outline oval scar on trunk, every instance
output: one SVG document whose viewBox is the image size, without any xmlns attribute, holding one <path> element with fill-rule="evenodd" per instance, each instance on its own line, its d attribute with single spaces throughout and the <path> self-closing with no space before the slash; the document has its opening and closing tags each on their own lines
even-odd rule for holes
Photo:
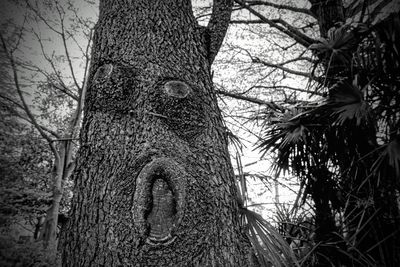
<svg viewBox="0 0 400 267">
<path fill-rule="evenodd" d="M 147 222 L 149 223 L 150 229 L 149 237 L 157 239 L 162 239 L 168 236 L 173 225 L 174 220 L 176 213 L 176 203 L 174 195 L 171 188 L 165 180 L 161 177 L 157 177 L 154 182 L 152 188 L 152 199 L 151 208 L 150 212 L 147 217 Z"/>
<path fill-rule="evenodd" d="M 164 86 L 165 92 L 170 96 L 178 98 L 184 98 L 191 92 L 191 88 L 185 83 L 181 81 L 175 80 L 171 80 L 173 81 L 168 81 Z"/>
<path fill-rule="evenodd" d="M 168 158 L 158 158 L 150 162 L 142 169 L 137 178 L 137 182 L 133 200 L 134 200 L 134 206 L 132 210 L 134 223 L 137 233 L 143 237 L 149 245 L 157 245 L 168 244 L 174 241 L 176 237 L 177 227 L 179 226 L 185 202 L 185 191 L 187 175 L 184 169 L 172 159 Z"/>
</svg>

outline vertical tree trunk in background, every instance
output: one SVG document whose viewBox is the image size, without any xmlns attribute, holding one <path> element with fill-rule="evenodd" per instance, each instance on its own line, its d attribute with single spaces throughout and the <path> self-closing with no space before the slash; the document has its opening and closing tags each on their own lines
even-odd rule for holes
<svg viewBox="0 0 400 267">
<path fill-rule="evenodd" d="M 334 26 L 338 23 L 344 22 L 344 10 L 342 0 L 308 0 L 311 4 L 311 12 L 316 16 L 319 26 L 320 33 L 321 37 L 326 38 L 327 36 L 328 30 Z"/>
<path fill-rule="evenodd" d="M 315 232 L 316 236 L 316 242 L 320 242 L 327 243 L 337 241 L 337 236 L 333 234 L 337 230 L 333 213 L 329 202 L 330 196 L 328 188 L 330 188 L 332 183 L 332 178 L 329 171 L 325 166 L 321 164 L 321 166 L 314 168 L 310 171 L 312 174 L 313 179 L 311 183 L 311 195 L 314 202 L 315 208 L 315 222 L 316 228 Z M 332 252 L 328 253 L 323 253 L 323 255 L 331 255 L 332 257 L 336 256 Z M 317 249 L 324 249 L 324 247 L 320 247 Z"/>
<path fill-rule="evenodd" d="M 203 27 L 199 27 L 192 13 L 190 0 L 158 1 L 151 0 L 131 1 L 111 1 L 100 1 L 99 21 L 96 26 L 91 69 L 85 106 L 85 114 L 81 136 L 81 145 L 74 174 L 75 184 L 71 218 L 63 234 L 63 266 L 253 266 L 250 246 L 239 227 L 235 182 L 227 148 L 227 137 L 211 82 L 210 65 L 228 26 L 216 26 L 209 39 Z M 216 1 L 227 4 L 231 1 Z"/>
<path fill-rule="evenodd" d="M 47 211 L 45 219 L 42 226 L 41 233 L 41 240 L 43 240 L 44 246 L 50 253 L 54 253 L 55 257 L 57 250 L 57 241 L 58 221 L 58 217 L 60 209 L 60 205 L 63 193 L 63 188 L 62 184 L 66 177 L 66 172 L 65 171 L 67 167 L 66 164 L 71 160 L 70 157 L 71 152 L 67 141 L 63 141 L 60 145 L 59 152 L 55 160 L 55 164 L 53 172 L 53 182 L 54 182 L 52 190 L 53 195 L 52 198 L 52 203 L 50 207 Z"/>
<path fill-rule="evenodd" d="M 327 38 L 329 29 L 333 27 L 338 26 L 345 22 L 345 17 L 343 4 L 343 0 L 308 0 L 312 4 L 310 9 L 317 19 L 319 27 L 319 33 L 322 38 Z M 347 67 L 332 61 L 328 58 L 329 59 L 323 59 L 326 69 L 326 80 L 324 85 L 329 88 L 331 86 L 339 80 L 337 76 L 339 74 Z"/>
<path fill-rule="evenodd" d="M 320 242 L 323 244 L 334 244 L 340 247 L 338 235 L 334 233 L 338 230 L 335 223 L 335 219 L 329 201 L 330 197 L 325 187 L 329 184 L 332 184 L 332 176 L 329 170 L 323 167 L 316 167 L 316 169 L 312 171 L 314 180 L 310 183 L 312 184 L 311 196 L 315 204 L 316 243 Z M 309 0 L 311 7 L 310 9 L 317 19 L 319 26 L 320 36 L 326 38 L 330 28 L 335 26 L 336 24 L 344 21 L 344 13 L 342 0 Z M 333 246 L 319 246 L 316 248 L 317 262 L 322 266 L 329 266 L 331 262 L 339 263 L 340 262 L 344 262 L 343 256 L 337 253 Z M 328 87 L 334 83 L 336 78 L 333 70 L 337 70 L 336 66 L 331 66 L 329 62 L 324 62 L 327 69 L 329 65 L 331 71 L 327 72 L 326 85 Z"/>
</svg>

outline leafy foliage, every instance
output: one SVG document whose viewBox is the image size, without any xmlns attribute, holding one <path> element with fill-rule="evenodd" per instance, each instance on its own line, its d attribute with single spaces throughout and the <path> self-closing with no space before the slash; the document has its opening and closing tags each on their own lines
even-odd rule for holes
<svg viewBox="0 0 400 267">
<path fill-rule="evenodd" d="M 243 173 L 243 168 L 240 162 L 240 156 L 238 160 L 239 174 L 239 178 L 237 182 L 238 192 L 237 200 L 239 205 L 239 212 L 241 220 L 241 225 L 245 234 L 247 235 L 254 249 L 257 258 L 261 266 L 298 266 L 298 263 L 292 249 L 281 234 L 266 220 L 258 213 L 246 207 L 248 190 L 247 187 L 246 177 Z"/>
<path fill-rule="evenodd" d="M 363 25 L 355 29 L 359 30 L 356 32 L 354 28 L 353 28 L 348 25 L 344 25 L 338 28 L 331 28 L 328 32 L 328 38 L 319 38 L 319 42 L 311 45 L 308 49 L 314 50 L 318 54 L 326 59 L 329 59 L 328 70 L 330 65 L 339 63 L 343 65 L 351 64 L 352 58 L 352 52 L 358 43 L 357 37 L 359 33 L 366 30 L 366 27 Z"/>
<path fill-rule="evenodd" d="M 5 236 L 0 239 L 0 265 L 5 267 L 18 266 L 46 267 L 56 267 L 61 266 L 61 258 L 59 254 L 55 257 L 46 251 L 41 243 L 41 242 L 16 243 L 6 236 Z"/>
<path fill-rule="evenodd" d="M 400 130 L 399 67 L 398 45 L 393 42 L 399 38 L 399 33 L 394 26 L 399 20 L 399 13 L 394 13 L 381 23 L 373 26 L 366 24 L 343 24 L 329 30 L 328 37 L 310 46 L 319 59 L 317 64 L 323 64 L 326 70 L 321 77 L 322 85 L 317 90 L 325 90 L 324 86 L 329 85 L 327 97 L 321 99 L 319 104 L 313 103 L 294 108 L 277 117 L 266 129 L 264 138 L 260 141 L 259 146 L 265 153 L 271 151 L 276 153 L 276 171 L 288 170 L 298 176 L 305 186 L 304 199 L 310 196 L 316 206 L 316 241 L 313 253 L 328 264 L 339 264 L 341 254 L 343 259 L 342 264 L 348 265 L 352 262 L 359 266 L 374 266 L 379 263 L 391 267 L 396 262 L 400 262 L 395 248 L 400 224 L 399 208 L 397 200 L 400 189 L 400 151 L 399 142 Z M 341 224 L 344 229 L 327 228 L 323 230 L 327 222 L 321 219 L 323 214 L 332 217 L 331 223 L 335 224 L 334 216 L 342 218 Z"/>
</svg>

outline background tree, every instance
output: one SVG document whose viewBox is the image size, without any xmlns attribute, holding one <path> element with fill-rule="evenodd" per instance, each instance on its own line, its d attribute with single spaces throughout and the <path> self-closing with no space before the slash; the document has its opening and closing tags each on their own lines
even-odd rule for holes
<svg viewBox="0 0 400 267">
<path fill-rule="evenodd" d="M 56 245 L 57 220 L 59 214 L 63 188 L 74 166 L 73 161 L 73 155 L 77 144 L 76 139 L 79 128 L 85 89 L 86 72 L 89 65 L 89 49 L 91 42 L 91 23 L 90 18 L 82 18 L 78 11 L 70 1 L 66 3 L 52 2 L 21 1 L 14 3 L 8 3 L 6 10 L 10 13 L 5 13 L 3 18 L 10 18 L 2 23 L 1 39 L 2 43 L 2 59 L 6 64 L 4 75 L 4 84 L 0 96 L 12 120 L 24 124 L 31 124 L 34 129 L 47 144 L 51 153 L 46 160 L 52 162 L 51 183 L 48 187 L 52 190 L 52 201 L 41 232 L 41 238 L 47 246 L 55 251 Z M 52 46 L 59 44 L 62 49 Z M 40 177 L 29 177 L 33 180 Z M 38 154 L 28 154 L 34 157 Z M 82 61 L 83 67 L 78 66 Z M 23 10 L 23 13 L 15 10 Z M 15 14 L 15 18 L 9 15 Z M 19 135 L 13 135 L 13 139 Z"/>
<path fill-rule="evenodd" d="M 398 21 L 398 5 L 393 1 L 383 1 L 379 7 L 365 2 L 356 4 L 352 2 L 343 4 L 339 1 L 310 2 L 312 14 L 318 21 L 321 36 L 325 38 L 309 47 L 317 54 L 317 63 L 309 76 L 318 83 L 315 91 L 323 95 L 328 94 L 326 100 L 320 99 L 321 104 L 309 102 L 298 106 L 279 116 L 272 125 L 260 145 L 265 149 L 273 149 L 278 152 L 277 161 L 279 168 L 289 169 L 301 178 L 305 193 L 311 195 L 316 211 L 316 240 L 320 244 L 315 250 L 318 256 L 316 264 L 357 264 L 363 266 L 381 264 L 389 266 L 397 266 L 398 229 L 398 204 L 395 197 L 398 193 L 398 174 L 395 170 L 398 163 L 398 153 L 392 150 L 392 145 L 397 146 L 397 130 L 389 131 L 398 123 L 396 107 L 388 104 L 382 114 L 381 102 L 393 93 L 389 88 L 396 88 L 398 55 L 396 46 L 393 42 L 398 38 L 393 26 L 384 31 L 379 25 L 395 25 Z M 297 35 L 295 30 L 279 19 L 272 20 L 254 9 L 252 5 L 278 7 L 293 11 L 299 8 L 258 1 L 236 1 L 260 19 L 257 23 L 267 23 L 290 36 L 304 46 L 309 46 L 302 34 Z M 341 229 L 336 230 L 334 214 L 344 214 Z M 379 165 L 387 175 L 384 183 L 381 174 L 373 167 Z M 372 42 L 383 44 L 384 49 L 379 49 Z M 387 165 L 380 165 L 381 160 L 387 157 Z M 384 71 L 377 71 L 376 65 L 382 66 Z M 382 35 L 391 37 L 382 42 Z M 263 118 L 271 120 L 270 114 L 266 114 Z M 384 62 L 389 62 L 393 67 L 386 67 Z M 323 66 L 319 75 L 318 66 Z M 380 121 L 391 121 L 381 125 Z M 340 254 L 350 256 L 338 258 Z M 385 83 L 378 77 L 385 77 Z M 372 54 L 371 46 L 376 48 Z M 384 150 L 387 146 L 391 152 Z"/>
</svg>

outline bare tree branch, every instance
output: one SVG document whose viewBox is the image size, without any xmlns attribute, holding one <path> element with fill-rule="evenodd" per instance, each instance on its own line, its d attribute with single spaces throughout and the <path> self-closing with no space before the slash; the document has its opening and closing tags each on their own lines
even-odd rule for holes
<svg viewBox="0 0 400 267">
<path fill-rule="evenodd" d="M 40 37 L 37 33 L 33 31 L 33 33 L 36 37 L 39 43 L 41 50 L 43 56 L 50 65 L 59 82 L 64 88 L 68 88 L 66 84 L 64 82 L 61 76 L 59 71 L 56 67 L 52 59 L 48 57 L 48 56 L 45 51 L 42 41 Z"/>
<path fill-rule="evenodd" d="M 60 18 L 61 32 L 61 36 L 63 44 L 64 50 L 68 64 L 72 78 L 77 89 L 80 90 L 81 90 L 80 85 L 79 85 L 75 76 L 75 72 L 73 68 L 71 58 L 69 52 L 68 46 L 66 40 L 64 25 L 64 11 L 60 9 L 60 8 L 57 3 L 56 6 L 56 8 L 59 14 Z"/>
<path fill-rule="evenodd" d="M 288 5 L 271 3 L 271 2 L 255 0 L 250 0 L 246 2 L 250 5 L 248 6 L 260 5 L 272 7 L 277 9 L 281 9 L 291 11 L 305 14 L 311 16 L 315 18 L 315 16 L 309 9 L 296 7 Z"/>
<path fill-rule="evenodd" d="M 55 137 L 56 138 L 60 138 L 60 135 L 54 131 L 42 125 L 39 125 L 42 130 L 43 128 L 43 131 L 45 131 L 49 133 Z M 54 139 L 51 140 L 54 141 Z"/>
<path fill-rule="evenodd" d="M 2 34 L 0 32 L 0 37 L 4 51 L 10 62 L 13 75 L 14 82 L 23 107 L 23 109 L 29 118 L 32 124 L 38 131 L 43 138 L 47 141 L 49 145 L 51 150 L 56 158 L 56 159 L 59 158 L 59 155 L 53 143 L 52 144 L 52 139 L 46 134 L 40 125 L 39 125 L 30 109 L 26 102 L 21 89 L 19 83 L 15 62 L 12 54 L 10 54 L 7 48 L 7 46 Z"/>
<path fill-rule="evenodd" d="M 0 93 L 0 98 L 2 98 L 11 103 L 16 107 L 24 111 L 24 106 L 16 101 L 8 97 L 1 94 Z M 12 109 L 12 115 L 24 120 L 31 124 L 33 124 L 33 122 L 27 117 L 19 113 L 21 112 L 15 109 Z M 42 125 L 39 125 L 44 131 L 49 133 L 53 135 L 54 137 L 59 138 L 61 137 L 57 134 L 57 133 Z"/>
<path fill-rule="evenodd" d="M 268 19 L 260 13 L 255 10 L 242 0 L 233 0 L 237 3 L 248 10 L 251 13 L 255 15 L 270 26 L 279 30 L 295 40 L 302 45 L 308 48 L 311 44 L 316 42 L 315 40 L 302 33 L 294 27 L 287 23 L 282 20 L 279 19 L 279 23 Z M 280 23 L 284 25 L 284 26 L 280 25 Z"/>
<path fill-rule="evenodd" d="M 298 71 L 283 66 L 283 65 L 296 61 L 296 59 L 276 64 L 277 63 L 272 63 L 264 61 L 257 57 L 252 56 L 250 52 L 246 49 L 240 48 L 241 50 L 245 51 L 250 58 L 252 63 L 256 63 L 261 64 L 265 66 L 273 68 L 273 72 L 277 69 L 279 69 L 288 73 L 292 74 L 309 78 L 316 81 L 320 81 L 321 80 L 317 77 L 313 76 L 312 73 Z"/>
<path fill-rule="evenodd" d="M 29 63 L 23 62 L 18 62 L 18 65 L 23 68 L 32 71 L 37 72 L 41 74 L 46 78 L 48 83 L 56 89 L 67 95 L 73 99 L 73 100 L 78 101 L 78 96 L 67 87 L 64 83 L 60 76 L 56 74 L 57 80 L 58 81 L 54 82 L 54 76 L 53 76 L 42 69 L 34 65 L 30 65 Z M 51 59 L 45 59 L 48 61 Z M 58 82 L 58 83 L 55 82 L 59 81 Z"/>
<path fill-rule="evenodd" d="M 278 110 L 282 111 L 285 109 L 273 102 L 270 102 L 259 99 L 252 97 L 245 96 L 242 94 L 235 93 L 229 92 L 222 90 L 216 90 L 216 93 L 222 95 L 230 97 L 237 99 L 246 101 L 257 104 L 261 105 L 265 105 L 274 110 Z"/>
<path fill-rule="evenodd" d="M 69 132 L 71 137 L 73 137 L 77 131 L 81 116 L 82 116 L 84 103 L 85 98 L 87 89 L 87 79 L 90 62 L 89 50 L 91 46 L 92 35 L 92 31 L 91 29 L 89 39 L 86 48 L 85 56 L 86 60 L 85 62 L 84 73 L 83 82 L 81 87 L 78 87 L 78 103 L 74 114 L 70 124 Z M 71 157 L 72 149 L 69 156 L 68 154 L 67 157 Z"/>
<path fill-rule="evenodd" d="M 268 24 L 263 20 L 259 19 L 249 20 L 241 20 L 235 19 L 230 21 L 231 24 L 244 24 L 248 25 L 253 24 Z M 301 27 L 292 27 L 298 30 L 303 30 L 307 28 L 311 28 L 318 24 L 313 22 L 312 23 L 308 23 L 308 24 Z M 270 19 L 271 22 L 279 23 L 282 21 L 279 19 Z"/>
<path fill-rule="evenodd" d="M 314 95 L 325 96 L 325 94 L 320 92 L 307 90 L 306 89 L 298 88 L 287 86 L 280 85 L 272 86 L 266 86 L 259 85 L 255 86 L 252 86 L 252 88 L 270 89 L 284 89 L 296 91 L 312 94 Z"/>
<path fill-rule="evenodd" d="M 24 19 L 22 23 L 21 27 L 14 29 L 19 32 L 16 34 L 15 34 L 17 37 L 17 39 L 15 43 L 14 47 L 9 48 L 9 53 L 14 53 L 17 48 L 18 48 L 20 43 L 23 39 L 23 35 L 24 25 L 26 24 L 27 20 L 26 16 L 24 16 Z"/>
<path fill-rule="evenodd" d="M 230 23 L 233 24 L 248 24 L 246 25 L 251 24 L 265 24 L 267 23 L 262 20 L 231 20 Z"/>
<path fill-rule="evenodd" d="M 2 94 L 0 94 L 0 98 L 2 98 L 11 103 L 17 107 L 23 110 L 25 108 L 22 105 L 15 100 Z"/>
<path fill-rule="evenodd" d="M 298 71 L 285 67 L 280 64 L 276 64 L 264 61 L 256 57 L 252 57 L 252 62 L 255 63 L 259 63 L 265 66 L 274 68 L 279 69 L 288 73 L 296 75 L 305 77 L 310 78 L 314 80 L 317 80 L 317 78 L 311 75 L 311 73 L 304 72 Z"/>
<path fill-rule="evenodd" d="M 295 58 L 282 62 L 276 65 L 281 65 L 281 66 L 291 63 L 298 61 L 306 61 L 311 63 L 315 63 L 315 60 L 311 59 L 313 58 L 301 56 L 296 58 Z"/>
<path fill-rule="evenodd" d="M 29 0 L 25 0 L 26 3 L 29 9 L 31 9 L 40 20 L 50 29 L 56 33 L 61 35 L 61 32 L 59 31 L 51 25 L 50 26 L 49 20 L 42 16 L 39 10 L 33 7 L 29 2 Z"/>
<path fill-rule="evenodd" d="M 213 10 L 207 28 L 208 32 L 210 36 L 209 53 L 209 60 L 211 64 L 213 62 L 222 44 L 227 30 L 229 25 L 232 10 L 233 2 L 232 0 L 213 0 Z"/>
</svg>

